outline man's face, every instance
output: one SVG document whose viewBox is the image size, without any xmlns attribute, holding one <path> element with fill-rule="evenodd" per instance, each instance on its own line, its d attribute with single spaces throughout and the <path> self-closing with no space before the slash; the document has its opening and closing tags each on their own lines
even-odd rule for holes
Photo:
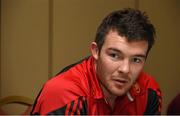
<svg viewBox="0 0 180 116">
<path fill-rule="evenodd" d="M 138 41 L 128 42 L 126 38 L 121 36 L 115 31 L 110 31 L 106 36 L 104 43 L 100 52 L 98 49 L 96 43 L 91 43 L 95 46 L 91 48 L 94 49 L 93 56 L 95 59 L 95 69 L 97 73 L 97 76 L 100 82 L 101 88 L 102 86 L 103 91 L 111 95 L 120 96 L 124 95 L 131 87 L 135 82 L 143 68 L 145 63 L 147 48 L 148 50 L 148 45 L 147 41 L 141 40 L 143 41 Z M 97 49 L 95 51 L 94 47 L 95 48 Z"/>
</svg>

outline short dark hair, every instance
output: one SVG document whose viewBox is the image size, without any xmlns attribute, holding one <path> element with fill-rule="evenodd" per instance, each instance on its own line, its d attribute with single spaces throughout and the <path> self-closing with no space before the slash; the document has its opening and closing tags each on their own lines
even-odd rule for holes
<svg viewBox="0 0 180 116">
<path fill-rule="evenodd" d="M 97 30 L 95 41 L 97 44 L 99 50 L 101 50 L 102 47 L 106 36 L 110 30 L 117 31 L 119 35 L 124 36 L 129 40 L 127 41 L 135 41 L 144 40 L 148 42 L 148 49 L 147 54 L 153 45 L 155 40 L 154 41 L 155 35 L 155 29 L 148 18 L 148 17 L 145 12 L 141 12 L 140 10 L 130 8 L 126 8 L 122 10 L 118 10 L 111 13 L 106 17 L 104 18 L 102 22 L 99 26 Z"/>
</svg>

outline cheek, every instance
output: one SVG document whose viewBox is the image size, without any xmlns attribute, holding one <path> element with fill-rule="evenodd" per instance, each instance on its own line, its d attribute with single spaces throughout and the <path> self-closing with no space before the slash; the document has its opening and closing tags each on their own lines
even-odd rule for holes
<svg viewBox="0 0 180 116">
<path fill-rule="evenodd" d="M 97 66 L 97 71 L 99 78 L 103 79 L 104 80 L 108 80 L 112 74 L 113 73 L 113 69 L 110 63 L 109 62 L 108 63 L 106 59 L 102 60 L 104 59 L 100 60 L 99 59 Z"/>
<path fill-rule="evenodd" d="M 136 80 L 143 69 L 143 67 L 136 67 L 132 69 L 131 68 L 132 79 L 135 80 Z"/>
<path fill-rule="evenodd" d="M 101 63 L 101 67 L 103 70 L 102 74 L 103 73 L 110 75 L 116 70 L 116 65 L 112 62 L 108 60 L 110 59 L 104 59 L 104 62 L 102 59 Z"/>
</svg>

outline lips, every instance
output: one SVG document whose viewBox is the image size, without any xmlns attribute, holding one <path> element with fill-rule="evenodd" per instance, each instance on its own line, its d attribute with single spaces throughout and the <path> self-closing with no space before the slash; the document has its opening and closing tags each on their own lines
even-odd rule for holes
<svg viewBox="0 0 180 116">
<path fill-rule="evenodd" d="M 122 79 L 113 79 L 113 80 L 117 85 L 122 86 L 128 82 L 128 80 Z"/>
</svg>

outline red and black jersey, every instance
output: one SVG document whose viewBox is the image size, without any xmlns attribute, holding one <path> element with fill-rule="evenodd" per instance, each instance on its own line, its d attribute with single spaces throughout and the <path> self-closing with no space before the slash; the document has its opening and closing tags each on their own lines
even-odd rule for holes
<svg viewBox="0 0 180 116">
<path fill-rule="evenodd" d="M 115 102 L 115 106 L 112 110 L 110 106 L 106 101 L 98 81 L 94 67 L 94 60 L 92 56 L 91 56 L 75 64 L 65 68 L 62 72 L 55 77 L 50 80 L 46 82 L 38 97 L 37 98 L 33 109 L 32 114 L 49 114 L 72 115 L 103 115 L 124 114 L 128 115 L 133 114 L 133 115 L 137 114 L 141 115 L 146 114 L 160 114 L 161 110 L 161 93 L 157 84 L 154 79 L 150 76 L 143 72 L 139 76 L 137 82 L 133 86 L 127 93 L 126 95 L 117 97 Z"/>
</svg>

